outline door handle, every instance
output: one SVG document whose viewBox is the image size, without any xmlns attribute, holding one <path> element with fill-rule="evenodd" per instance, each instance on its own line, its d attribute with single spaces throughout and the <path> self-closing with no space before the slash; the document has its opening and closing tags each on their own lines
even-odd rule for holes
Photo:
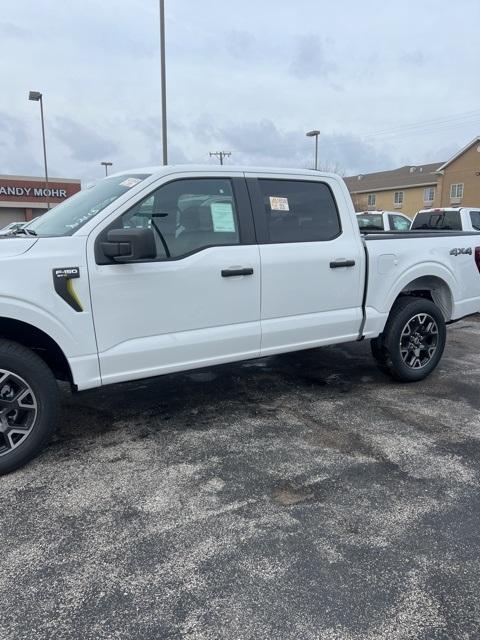
<svg viewBox="0 0 480 640">
<path fill-rule="evenodd" d="M 337 268 L 351 267 L 355 266 L 355 260 L 337 260 L 339 261 L 334 261 L 330 262 L 330 268 L 334 269 Z"/>
<path fill-rule="evenodd" d="M 232 268 L 230 269 L 222 269 L 221 273 L 222 277 L 227 277 L 244 276 L 253 275 L 255 269 L 251 268 Z"/>
</svg>

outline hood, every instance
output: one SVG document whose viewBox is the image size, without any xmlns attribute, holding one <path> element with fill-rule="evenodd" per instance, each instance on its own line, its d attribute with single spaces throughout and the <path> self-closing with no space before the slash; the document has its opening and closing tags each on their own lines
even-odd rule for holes
<svg viewBox="0 0 480 640">
<path fill-rule="evenodd" d="M 4 236 L 0 236 L 0 259 L 12 257 L 20 255 L 28 251 L 38 240 L 38 238 L 33 237 Z"/>
</svg>

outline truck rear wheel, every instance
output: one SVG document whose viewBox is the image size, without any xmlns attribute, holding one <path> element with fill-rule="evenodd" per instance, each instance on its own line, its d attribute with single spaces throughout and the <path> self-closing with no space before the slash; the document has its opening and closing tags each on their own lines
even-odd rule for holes
<svg viewBox="0 0 480 640">
<path fill-rule="evenodd" d="M 32 351 L 17 343 L 0 339 L 0 475 L 14 471 L 25 464 L 40 451 L 48 439 L 55 426 L 59 403 L 59 389 L 53 374 L 45 362 Z"/>
<path fill-rule="evenodd" d="M 437 366 L 442 356 L 446 341 L 446 329 L 445 320 L 441 311 L 434 303 L 427 299 L 416 297 L 402 297 L 395 302 L 388 319 L 383 333 L 372 345 L 372 352 L 382 370 L 386 371 L 394 378 L 400 381 L 411 382 L 422 380 L 430 374 Z"/>
</svg>

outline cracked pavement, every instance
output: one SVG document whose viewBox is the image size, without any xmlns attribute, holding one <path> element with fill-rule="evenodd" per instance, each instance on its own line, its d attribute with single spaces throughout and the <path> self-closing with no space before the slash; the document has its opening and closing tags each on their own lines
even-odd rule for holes
<svg viewBox="0 0 480 640">
<path fill-rule="evenodd" d="M 2 560 L 0 570 L 1 640 L 117 639 L 340 640 L 472 639 L 480 637 L 480 392 L 480 319 L 475 317 L 449 327 L 447 349 L 437 372 L 420 384 L 398 385 L 375 368 L 367 342 L 338 346 L 98 389 L 73 396 L 65 392 L 61 424 L 50 446 L 26 468 L 0 479 Z"/>
</svg>

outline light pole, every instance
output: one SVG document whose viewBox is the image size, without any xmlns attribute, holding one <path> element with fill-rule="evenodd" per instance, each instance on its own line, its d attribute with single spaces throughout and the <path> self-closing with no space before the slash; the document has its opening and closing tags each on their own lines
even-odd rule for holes
<svg viewBox="0 0 480 640">
<path fill-rule="evenodd" d="M 223 165 L 224 158 L 229 157 L 231 156 L 231 152 L 223 151 L 218 151 L 216 152 L 210 152 L 210 157 L 214 156 L 219 158 L 221 166 L 222 165 Z"/>
<path fill-rule="evenodd" d="M 162 124 L 162 141 L 163 165 L 168 165 L 167 140 L 167 123 L 166 90 L 166 73 L 165 50 L 165 25 L 164 0 L 159 0 L 160 24 L 160 46 L 161 68 L 161 102 Z"/>
<path fill-rule="evenodd" d="M 112 162 L 106 161 L 101 161 L 103 162 L 99 163 L 105 167 L 105 176 L 108 176 L 108 167 L 112 166 L 113 164 Z"/>
<path fill-rule="evenodd" d="M 320 130 L 311 130 L 306 133 L 307 138 L 308 137 L 315 137 L 315 170 L 318 170 L 318 138 L 320 134 Z"/>
<path fill-rule="evenodd" d="M 37 91 L 29 91 L 29 100 L 33 101 L 37 101 L 40 103 L 41 121 L 42 132 L 43 146 L 44 162 L 45 176 L 45 188 L 46 192 L 45 195 L 47 203 L 47 209 L 51 208 L 50 207 L 50 202 L 48 193 L 49 189 L 47 159 L 46 149 L 45 132 L 44 120 L 43 105 L 42 93 Z"/>
</svg>

